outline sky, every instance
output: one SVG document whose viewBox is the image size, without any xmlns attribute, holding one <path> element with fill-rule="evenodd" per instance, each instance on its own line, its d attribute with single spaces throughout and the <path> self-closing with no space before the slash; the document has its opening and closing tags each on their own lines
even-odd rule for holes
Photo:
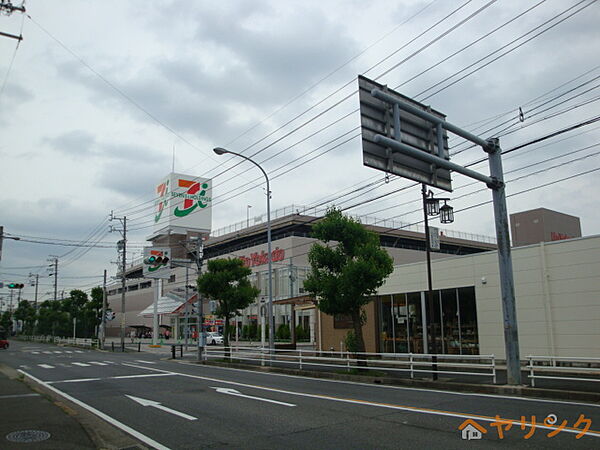
<svg viewBox="0 0 600 450">
<path fill-rule="evenodd" d="M 215 155 L 211 150 L 218 145 L 253 158 L 271 177 L 271 211 L 291 206 L 336 206 L 366 222 L 391 227 L 421 223 L 420 188 L 413 182 L 363 166 L 356 76 L 361 74 L 446 114 L 448 121 L 484 138 L 498 137 L 505 151 L 574 126 L 580 126 L 510 152 L 504 158 L 508 213 L 543 207 L 580 217 L 583 235 L 600 234 L 600 217 L 596 178 L 600 174 L 598 104 L 600 32 L 600 5 L 593 0 L 499 1 L 410 0 L 194 1 L 105 0 L 101 2 L 27 0 L 25 14 L 0 15 L 0 32 L 24 36 L 21 42 L 0 36 L 0 222 L 7 236 L 21 236 L 21 241 L 5 239 L 0 267 L 0 281 L 27 283 L 22 296 L 34 299 L 29 274 L 39 274 L 39 299 L 51 299 L 54 280 L 47 269 L 53 256 L 59 257 L 59 292 L 79 288 L 86 290 L 101 283 L 103 270 L 115 277 L 119 232 L 108 230 L 121 224 L 108 216 L 128 217 L 128 260 L 139 256 L 152 230 L 154 187 L 171 171 L 213 179 L 213 231 L 266 214 L 265 180 L 257 168 L 237 157 Z M 448 197 L 455 210 L 455 223 L 440 227 L 460 232 L 488 236 L 495 235 L 490 191 L 481 183 L 453 173 L 453 193 L 433 189 L 437 196 Z M 450 160 L 463 166 L 486 157 L 482 149 L 450 134 Z M 489 175 L 485 162 L 470 167 Z M 0 290 L 0 299 L 9 295 L 6 288 Z"/>
</svg>

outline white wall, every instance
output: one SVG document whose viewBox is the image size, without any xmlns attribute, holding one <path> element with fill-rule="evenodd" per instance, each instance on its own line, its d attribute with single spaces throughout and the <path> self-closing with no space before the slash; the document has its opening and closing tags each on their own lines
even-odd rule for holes
<svg viewBox="0 0 600 450">
<path fill-rule="evenodd" d="M 600 357 L 600 235 L 583 238 L 540 244 L 512 249 L 521 359 L 531 354 L 576 357 Z M 433 289 L 443 289 L 475 285 L 480 349 L 480 354 L 493 354 L 500 358 L 505 358 L 501 300 L 496 251 L 432 261 Z M 424 263 L 398 265 L 378 294 L 387 294 L 427 290 L 426 267 Z"/>
</svg>

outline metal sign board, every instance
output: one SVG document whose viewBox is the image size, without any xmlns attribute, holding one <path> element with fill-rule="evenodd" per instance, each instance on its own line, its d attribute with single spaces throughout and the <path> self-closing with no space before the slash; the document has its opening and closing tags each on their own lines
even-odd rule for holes
<svg viewBox="0 0 600 450">
<path fill-rule="evenodd" d="M 430 249 L 434 251 L 440 251 L 440 232 L 439 228 L 429 226 L 429 231 Z"/>
<path fill-rule="evenodd" d="M 379 89 L 401 101 L 445 120 L 445 115 L 407 97 L 363 76 L 358 76 L 363 156 L 363 162 L 366 166 L 414 180 L 447 191 L 452 191 L 450 171 L 412 157 L 395 152 L 391 148 L 376 142 L 375 136 L 379 134 L 389 138 L 394 138 L 395 134 L 394 125 L 393 106 L 389 103 L 374 97 L 370 92 L 374 89 Z M 443 148 L 441 154 L 438 150 L 436 135 L 436 125 L 426 120 L 400 109 L 400 120 L 401 142 L 418 150 L 449 160 L 448 141 L 447 132 L 443 129 Z"/>
<path fill-rule="evenodd" d="M 154 279 L 162 278 L 166 279 L 170 278 L 171 272 L 171 263 L 170 258 L 171 252 L 170 248 L 144 247 L 143 268 L 143 276 L 146 278 L 156 278 Z"/>
<path fill-rule="evenodd" d="M 206 233 L 211 231 L 212 212 L 211 208 L 212 202 L 212 180 L 178 173 L 170 173 L 155 189 L 154 236 L 165 235 L 171 233 L 185 234 L 189 231 L 202 232 Z"/>
</svg>

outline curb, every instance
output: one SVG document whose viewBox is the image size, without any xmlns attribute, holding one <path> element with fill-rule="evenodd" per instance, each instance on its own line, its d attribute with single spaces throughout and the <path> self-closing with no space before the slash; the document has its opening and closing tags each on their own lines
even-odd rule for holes
<svg viewBox="0 0 600 450">
<path fill-rule="evenodd" d="M 205 361 L 200 363 L 193 361 L 197 364 L 243 369 L 253 371 L 279 373 L 307 377 L 359 382 L 369 384 L 398 386 L 472 393 L 502 395 L 509 396 L 583 402 L 594 403 L 600 403 L 600 392 L 591 392 L 535 388 L 527 386 L 517 386 L 461 383 L 456 382 L 402 379 L 387 377 L 377 377 L 365 375 L 355 375 L 282 368 L 278 367 L 256 366 L 237 363 L 230 363 L 211 361 Z"/>
</svg>

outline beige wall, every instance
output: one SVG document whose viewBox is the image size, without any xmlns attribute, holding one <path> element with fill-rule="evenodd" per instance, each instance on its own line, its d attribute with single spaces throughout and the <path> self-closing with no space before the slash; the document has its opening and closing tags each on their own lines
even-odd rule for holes
<svg viewBox="0 0 600 450">
<path fill-rule="evenodd" d="M 326 351 L 332 348 L 336 351 L 346 351 L 345 338 L 347 334 L 351 329 L 338 329 L 334 328 L 334 317 L 318 311 L 318 319 L 322 331 L 320 343 L 318 339 L 317 342 L 320 349 Z M 365 308 L 367 320 L 362 329 L 366 352 L 377 352 L 376 345 L 376 336 L 377 332 L 376 319 L 375 302 L 370 302 Z"/>
<path fill-rule="evenodd" d="M 537 355 L 600 357 L 600 236 L 589 237 L 517 248 L 512 249 L 520 346 L 522 359 L 530 354 Z M 504 359 L 504 344 L 502 310 L 496 251 L 480 254 L 439 260 L 432 263 L 433 289 L 442 289 L 475 285 L 480 349 L 480 354 L 493 354 Z M 424 264 L 410 264 L 396 267 L 394 271 L 378 294 L 387 294 L 426 290 L 426 268 Z"/>
</svg>

